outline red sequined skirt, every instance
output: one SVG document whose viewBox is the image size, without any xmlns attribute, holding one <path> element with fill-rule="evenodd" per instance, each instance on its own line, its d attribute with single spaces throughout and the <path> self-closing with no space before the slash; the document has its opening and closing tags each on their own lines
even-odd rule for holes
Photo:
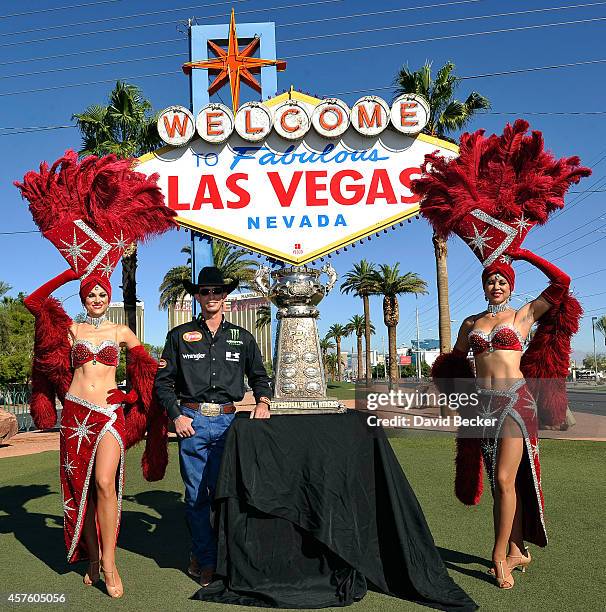
<svg viewBox="0 0 606 612">
<path fill-rule="evenodd" d="M 525 379 L 519 379 L 508 390 L 478 389 L 480 401 L 480 416 L 485 419 L 494 420 L 494 426 L 483 428 L 481 446 L 483 461 L 487 471 L 493 493 L 495 486 L 495 472 L 498 450 L 498 440 L 504 436 L 503 425 L 506 418 L 510 417 L 519 428 L 519 434 L 524 440 L 524 451 L 516 478 L 516 487 L 521 496 L 524 540 L 544 547 L 547 543 L 547 537 L 544 518 L 544 502 L 541 484 L 541 469 L 539 457 L 537 408 L 536 403 L 526 384 Z"/>
<path fill-rule="evenodd" d="M 125 423 L 122 405 L 99 406 L 69 393 L 65 397 L 61 418 L 60 453 L 60 470 L 64 523 L 64 534 L 67 551 L 67 561 L 72 562 L 89 558 L 89 552 L 81 538 L 88 502 L 95 489 L 94 481 L 95 475 L 93 471 L 98 446 L 104 435 L 113 435 L 120 446 L 120 461 L 116 476 L 116 486 L 118 505 L 118 516 L 116 528 L 116 539 L 119 533 L 124 475 L 125 443 Z"/>
</svg>

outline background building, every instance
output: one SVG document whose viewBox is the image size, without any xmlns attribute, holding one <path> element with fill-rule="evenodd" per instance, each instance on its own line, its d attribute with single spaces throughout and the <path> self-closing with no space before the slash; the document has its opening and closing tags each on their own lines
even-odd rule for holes
<svg viewBox="0 0 606 612">
<path fill-rule="evenodd" d="M 421 363 L 425 362 L 428 366 L 432 366 L 434 362 L 440 354 L 439 347 L 439 340 L 435 339 L 423 339 L 418 342 Z M 412 348 L 412 364 L 416 366 L 417 340 L 411 340 Z"/>
<path fill-rule="evenodd" d="M 358 359 L 357 352 L 354 351 L 352 346 L 352 351 L 348 353 L 345 353 L 346 357 L 346 366 L 351 378 L 355 379 L 359 378 L 358 373 Z M 385 363 L 385 355 L 372 348 L 370 355 L 371 359 L 371 366 L 372 368 Z M 362 367 L 363 369 L 361 377 L 365 376 L 365 352 L 362 353 Z M 335 352 L 334 350 L 329 352 Z"/>
<path fill-rule="evenodd" d="M 106 313 L 107 319 L 113 323 L 124 325 L 127 325 L 123 302 L 111 302 Z M 144 321 L 144 301 L 138 301 L 136 313 L 137 337 L 140 342 L 144 343 L 145 334 Z"/>
<path fill-rule="evenodd" d="M 272 360 L 273 351 L 271 325 L 268 325 L 261 329 L 256 329 L 255 325 L 260 307 L 269 305 L 269 300 L 255 293 L 243 293 L 229 295 L 224 304 L 224 312 L 226 320 L 247 330 L 255 337 L 261 351 L 264 362 Z M 181 324 L 191 321 L 192 315 L 192 305 L 191 298 L 187 298 L 182 301 L 168 307 L 168 326 L 169 330 Z"/>
<path fill-rule="evenodd" d="M 439 339 L 424 339 L 419 341 L 419 346 L 422 351 L 427 350 L 429 351 L 439 349 Z M 411 340 L 411 344 L 413 349 L 417 350 L 417 343 L 416 338 L 415 340 Z"/>
</svg>

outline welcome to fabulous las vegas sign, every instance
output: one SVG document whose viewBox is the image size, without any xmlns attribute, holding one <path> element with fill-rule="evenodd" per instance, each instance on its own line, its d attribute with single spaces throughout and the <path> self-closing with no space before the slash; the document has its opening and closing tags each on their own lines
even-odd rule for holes
<svg viewBox="0 0 606 612">
<path fill-rule="evenodd" d="M 364 96 L 350 108 L 341 100 L 316 98 L 292 89 L 264 102 L 249 102 L 232 111 L 222 104 L 206 104 L 195 116 L 183 106 L 171 106 L 160 113 L 158 120 L 159 133 L 169 146 L 142 157 L 138 169 L 150 174 L 156 171 L 168 205 L 177 212 L 177 220 L 183 226 L 292 264 L 304 264 L 396 224 L 418 213 L 418 199 L 410 190 L 411 181 L 418 176 L 426 154 L 439 150 L 444 156 L 456 156 L 457 145 L 419 133 L 429 120 L 429 106 L 421 96 L 405 95 L 399 97 L 390 105 L 378 96 Z"/>
</svg>

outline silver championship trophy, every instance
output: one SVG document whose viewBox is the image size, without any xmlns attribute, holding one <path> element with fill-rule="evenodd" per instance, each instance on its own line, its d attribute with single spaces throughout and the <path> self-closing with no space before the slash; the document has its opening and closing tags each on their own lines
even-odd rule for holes
<svg viewBox="0 0 606 612">
<path fill-rule="evenodd" d="M 260 266 L 255 275 L 254 281 L 258 290 L 278 308 L 277 318 L 278 322 L 274 356 L 274 397 L 271 408 L 272 414 L 313 414 L 345 412 L 346 408 L 335 398 L 327 398 L 325 373 L 322 360 L 316 319 L 319 315 L 318 304 L 330 292 L 337 280 L 337 275 L 333 267 L 327 264 L 320 271 L 302 266 L 284 267 L 272 272 L 265 266 Z M 325 287 L 319 279 L 323 272 L 327 274 L 329 281 Z"/>
</svg>

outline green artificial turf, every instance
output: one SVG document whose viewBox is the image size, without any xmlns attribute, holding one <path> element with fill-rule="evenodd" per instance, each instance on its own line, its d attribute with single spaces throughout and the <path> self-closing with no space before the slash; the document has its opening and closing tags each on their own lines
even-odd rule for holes
<svg viewBox="0 0 606 612">
<path fill-rule="evenodd" d="M 351 383 L 331 381 L 327 385 L 327 395 L 331 397 L 336 397 L 337 399 L 341 399 L 345 400 L 350 399 L 355 399 L 355 395 L 356 387 L 355 383 Z"/>
<path fill-rule="evenodd" d="M 437 545 L 453 577 L 486 611 L 590 611 L 604 608 L 604 443 L 548 440 L 541 444 L 543 476 L 550 544 L 546 549 L 530 548 L 535 560 L 525 575 L 515 571 L 516 585 L 512 591 L 499 591 L 486 573 L 492 540 L 490 491 L 486 491 L 479 507 L 467 508 L 455 501 L 453 494 L 452 438 L 418 434 L 392 439 L 392 445 L 422 505 Z M 138 468 L 141 448 L 129 452 L 122 527 L 116 559 L 126 588 L 123 600 L 110 600 L 102 587 L 85 588 L 80 581 L 86 565 L 67 566 L 61 526 L 61 511 L 56 452 L 0 460 L 0 594 L 0 610 L 11 609 L 5 601 L 8 592 L 35 593 L 65 593 L 67 605 L 18 605 L 14 609 L 173 611 L 202 610 L 226 612 L 225 606 L 188 600 L 198 587 L 183 571 L 188 552 L 188 537 L 183 518 L 182 494 L 175 443 L 171 443 L 171 461 L 166 478 L 161 483 L 145 483 Z M 422 609 L 414 604 L 369 592 L 367 596 L 349 609 L 361 612 Z M 253 609 L 233 606 L 242 611 Z"/>
</svg>

